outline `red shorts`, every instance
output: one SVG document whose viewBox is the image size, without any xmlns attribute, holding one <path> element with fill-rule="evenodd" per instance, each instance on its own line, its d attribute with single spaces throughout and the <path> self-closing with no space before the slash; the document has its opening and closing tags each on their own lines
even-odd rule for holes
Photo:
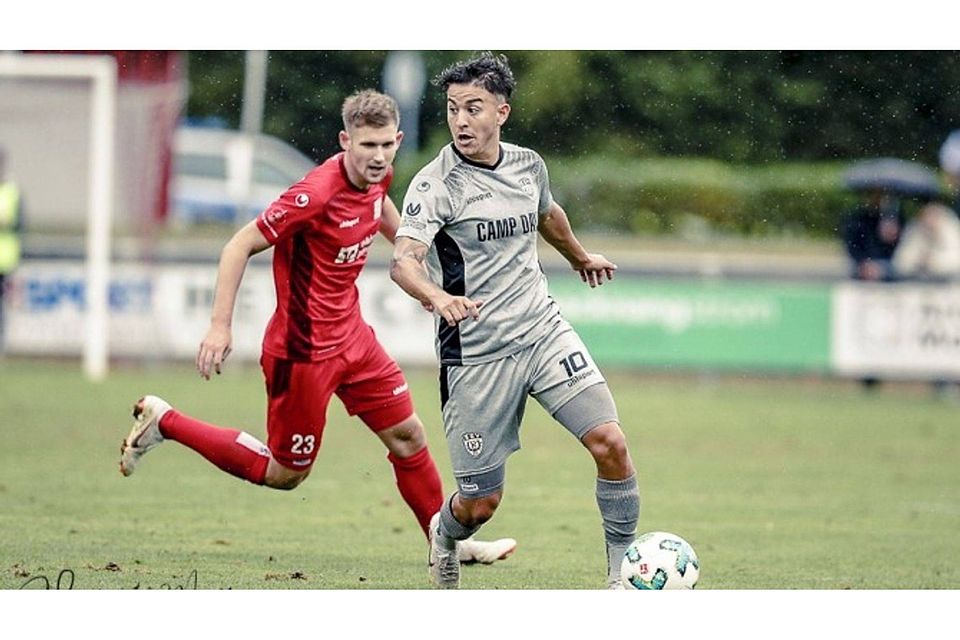
<svg viewBox="0 0 960 640">
<path fill-rule="evenodd" d="M 293 470 L 306 470 L 312 465 L 318 453 L 325 424 L 327 408 L 332 394 L 336 393 L 350 415 L 357 415 L 374 433 L 393 426 L 411 417 L 414 409 L 407 383 L 397 363 L 384 351 L 371 328 L 365 325 L 365 329 L 338 355 L 319 362 L 298 362 L 276 358 L 265 353 L 261 356 L 261 364 L 265 377 L 268 399 L 267 433 L 269 450 L 277 462 Z"/>
</svg>

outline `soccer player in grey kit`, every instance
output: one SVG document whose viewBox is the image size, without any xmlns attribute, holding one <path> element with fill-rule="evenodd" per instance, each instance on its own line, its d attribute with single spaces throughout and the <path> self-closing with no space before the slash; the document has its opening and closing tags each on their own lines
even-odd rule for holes
<svg viewBox="0 0 960 640">
<path fill-rule="evenodd" d="M 447 119 L 453 141 L 411 181 L 405 198 L 391 266 L 391 277 L 403 290 L 436 313 L 441 398 L 444 427 L 458 490 L 444 502 L 438 523 L 431 528 L 430 575 L 437 588 L 458 588 L 460 583 L 456 541 L 468 538 L 492 517 L 503 496 L 506 457 L 519 448 L 519 428 L 529 393 L 589 451 L 597 466 L 596 497 L 604 526 L 609 588 L 620 588 L 619 571 L 624 551 L 635 536 L 640 507 L 636 475 L 610 390 L 583 342 L 550 297 L 537 254 L 537 232 L 560 253 L 591 288 L 611 279 L 617 266 L 601 255 L 588 253 L 574 235 L 563 208 L 552 199 L 546 166 L 537 152 L 501 141 L 501 130 L 511 111 L 509 100 L 516 84 L 506 58 L 488 52 L 445 69 L 433 82 L 447 93 Z"/>
</svg>

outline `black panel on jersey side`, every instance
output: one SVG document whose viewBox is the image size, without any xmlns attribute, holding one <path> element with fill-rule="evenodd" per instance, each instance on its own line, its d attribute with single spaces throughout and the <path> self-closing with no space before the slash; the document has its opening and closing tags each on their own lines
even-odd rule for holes
<svg viewBox="0 0 960 640">
<path fill-rule="evenodd" d="M 293 239 L 293 249 L 291 253 L 290 278 L 290 298 L 288 302 L 287 335 L 287 343 L 288 357 L 294 360 L 301 360 L 308 359 L 311 354 L 310 338 L 312 329 L 308 311 L 308 303 L 310 284 L 314 268 L 312 255 L 302 234 L 296 234 Z"/>
<path fill-rule="evenodd" d="M 455 241 L 444 230 L 440 230 L 433 239 L 438 255 L 443 277 L 442 289 L 452 296 L 465 296 L 465 269 L 463 255 Z M 448 364 L 462 364 L 462 354 L 459 324 L 452 327 L 441 319 L 438 331 L 441 362 Z"/>
</svg>

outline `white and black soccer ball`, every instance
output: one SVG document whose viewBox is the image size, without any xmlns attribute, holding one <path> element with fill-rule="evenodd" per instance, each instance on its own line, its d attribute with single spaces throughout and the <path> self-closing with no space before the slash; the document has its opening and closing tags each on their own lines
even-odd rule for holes
<svg viewBox="0 0 960 640">
<path fill-rule="evenodd" d="M 628 547 L 621 564 L 621 580 L 627 589 L 647 590 L 694 589 L 699 579 L 699 560 L 692 546 L 680 536 L 666 532 L 650 532 L 639 535 Z"/>
</svg>

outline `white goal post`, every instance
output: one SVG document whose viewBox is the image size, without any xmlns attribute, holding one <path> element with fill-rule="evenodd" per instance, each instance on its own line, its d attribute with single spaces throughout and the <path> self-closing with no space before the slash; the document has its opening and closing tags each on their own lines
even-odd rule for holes
<svg viewBox="0 0 960 640">
<path fill-rule="evenodd" d="M 94 381 L 104 380 L 108 370 L 108 327 L 109 321 L 108 294 L 111 254 L 111 229 L 113 213 L 115 127 L 117 96 L 117 70 L 115 58 L 109 56 L 28 54 L 0 53 L 0 78 L 9 77 L 20 79 L 70 79 L 89 80 L 92 86 L 91 99 L 90 134 L 86 239 L 86 317 L 82 360 L 85 376 Z"/>
</svg>

